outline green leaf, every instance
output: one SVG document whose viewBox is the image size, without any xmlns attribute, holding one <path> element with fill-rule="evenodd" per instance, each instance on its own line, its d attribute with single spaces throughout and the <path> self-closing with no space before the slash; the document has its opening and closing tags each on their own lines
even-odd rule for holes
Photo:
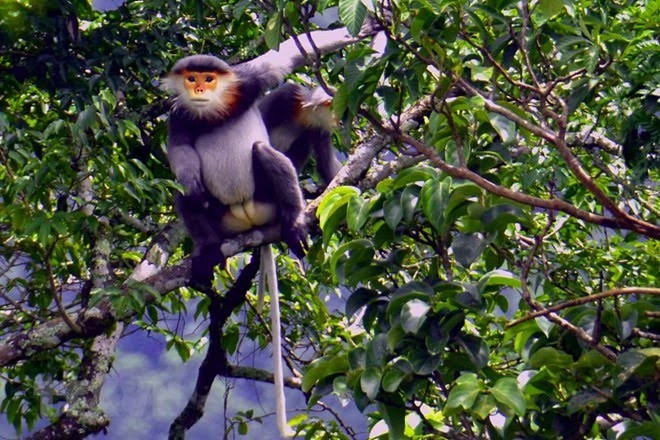
<svg viewBox="0 0 660 440">
<path fill-rule="evenodd" d="M 372 242 L 366 239 L 360 239 L 351 241 L 340 246 L 332 255 L 330 262 L 330 268 L 335 281 L 342 280 L 340 281 L 345 282 L 345 278 L 344 273 L 340 273 L 339 267 L 344 263 L 351 261 L 353 267 L 358 266 L 364 267 L 369 265 L 372 261 L 374 254 L 374 246 Z"/>
<path fill-rule="evenodd" d="M 660 438 L 660 425 L 658 422 L 656 416 L 656 420 L 639 423 L 627 421 L 617 424 L 618 429 L 625 429 L 623 432 L 619 431 L 620 435 L 617 436 L 616 440 L 639 440 L 654 439 Z"/>
<path fill-rule="evenodd" d="M 380 389 L 381 377 L 381 372 L 380 368 L 374 367 L 367 367 L 362 374 L 360 380 L 360 386 L 362 390 L 367 396 L 369 399 L 374 400 L 377 396 Z"/>
<path fill-rule="evenodd" d="M 551 366 L 562 367 L 567 367 L 573 363 L 572 357 L 568 354 L 551 347 L 542 347 L 532 355 L 529 361 L 530 367 L 539 369 L 544 366 L 547 367 Z"/>
<path fill-rule="evenodd" d="M 264 36 L 265 41 L 268 48 L 272 50 L 276 50 L 279 46 L 281 39 L 281 32 L 283 17 L 282 19 L 282 14 L 278 12 L 272 15 L 268 21 L 265 31 Z"/>
<path fill-rule="evenodd" d="M 579 411 L 586 409 L 595 409 L 598 405 L 607 401 L 607 397 L 595 391 L 591 391 L 583 391 L 571 396 L 567 406 L 568 414 L 573 414 Z"/>
<path fill-rule="evenodd" d="M 481 197 L 483 193 L 483 189 L 471 182 L 467 181 L 465 182 L 461 182 L 454 185 L 447 203 L 446 211 L 448 215 L 461 206 L 471 201 L 478 201 L 479 197 Z"/>
<path fill-rule="evenodd" d="M 83 110 L 79 115 L 75 123 L 75 128 L 80 134 L 89 128 L 95 123 L 96 119 L 96 109 L 92 104 Z"/>
<path fill-rule="evenodd" d="M 410 352 L 408 356 L 408 360 L 414 372 L 419 375 L 426 376 L 432 374 L 438 367 L 442 359 L 442 354 L 433 355 L 428 352 L 423 345 L 415 345 L 410 348 Z"/>
<path fill-rule="evenodd" d="M 381 367 L 385 365 L 388 359 L 389 353 L 389 348 L 387 342 L 387 334 L 383 333 L 379 333 L 367 344 L 366 359 L 366 364 L 368 367 L 373 366 L 377 366 Z"/>
<path fill-rule="evenodd" d="M 564 0 L 540 0 L 538 4 L 538 9 L 541 14 L 548 19 L 552 18 L 556 15 L 560 14 L 564 9 Z"/>
<path fill-rule="evenodd" d="M 445 210 L 449 195 L 449 191 L 451 183 L 451 179 L 447 178 L 441 181 L 439 180 L 430 180 L 426 182 L 420 194 L 423 212 L 429 222 L 433 227 L 437 233 L 442 234 L 449 225 L 445 225 Z"/>
<path fill-rule="evenodd" d="M 405 424 L 406 410 L 403 402 L 395 402 L 398 404 L 390 405 L 380 402 L 378 404 L 379 410 L 389 429 L 389 440 L 402 440 L 406 438 L 404 434 L 406 423 Z"/>
<path fill-rule="evenodd" d="M 353 232 L 359 232 L 366 222 L 370 213 L 371 203 L 367 200 L 362 199 L 359 195 L 354 195 L 349 199 L 347 209 L 346 219 L 349 230 Z"/>
<path fill-rule="evenodd" d="M 436 169 L 425 166 L 419 166 L 417 167 L 407 168 L 398 173 L 392 182 L 392 191 L 408 186 L 410 183 L 419 182 L 425 182 L 431 179 L 437 178 L 438 174 Z"/>
<path fill-rule="evenodd" d="M 383 389 L 387 392 L 394 393 L 398 389 L 400 384 L 407 375 L 407 373 L 397 368 L 388 368 L 382 378 L 382 385 Z"/>
<path fill-rule="evenodd" d="M 321 380 L 333 375 L 343 373 L 349 370 L 349 365 L 346 356 L 334 356 L 332 357 L 323 357 L 318 359 L 311 363 L 305 372 L 302 381 L 301 387 L 304 392 L 309 392 L 313 386 L 317 384 Z"/>
<path fill-rule="evenodd" d="M 508 145 L 514 142 L 516 137 L 516 125 L 514 122 L 503 116 L 495 113 L 488 113 L 490 119 L 490 123 L 499 135 L 504 145 Z"/>
<path fill-rule="evenodd" d="M 324 228 L 324 225 L 335 211 L 341 207 L 345 207 L 353 196 L 359 196 L 360 192 L 358 188 L 347 186 L 341 186 L 334 189 L 325 195 L 318 208 L 316 214 L 318 218 L 322 229 Z"/>
<path fill-rule="evenodd" d="M 413 281 L 397 289 L 392 295 L 392 297 L 386 311 L 389 321 L 392 322 L 399 319 L 403 305 L 414 299 L 420 299 L 428 302 L 434 293 L 432 288 L 427 284 L 421 282 Z"/>
<path fill-rule="evenodd" d="M 526 402 L 525 397 L 519 387 L 515 378 L 506 378 L 506 377 L 498 380 L 491 389 L 491 393 L 496 400 L 514 410 L 519 417 L 524 416 L 526 409 Z"/>
<path fill-rule="evenodd" d="M 487 231 L 492 231 L 503 230 L 509 223 L 515 223 L 528 224 L 528 221 L 522 209 L 517 206 L 509 204 L 498 204 L 487 209 L 481 214 L 481 219 Z"/>
<path fill-rule="evenodd" d="M 223 333 L 221 343 L 228 353 L 232 355 L 235 354 L 240 338 L 240 331 L 238 325 L 233 324 L 231 325 L 227 325 Z"/>
<path fill-rule="evenodd" d="M 451 246 L 454 255 L 457 260 L 463 267 L 468 268 L 480 257 L 483 251 L 490 241 L 480 233 L 466 234 L 462 234 L 458 233 L 453 239 Z"/>
<path fill-rule="evenodd" d="M 447 409 L 455 409 L 462 408 L 468 411 L 473 405 L 477 397 L 481 391 L 482 386 L 475 373 L 465 373 L 457 379 L 456 384 L 451 390 L 447 399 L 446 406 Z"/>
<path fill-rule="evenodd" d="M 337 376 L 333 381 L 332 388 L 333 386 L 333 392 L 338 395 L 341 396 L 346 395 L 349 391 L 348 382 L 346 376 Z"/>
<path fill-rule="evenodd" d="M 339 14 L 341 22 L 347 27 L 352 36 L 356 36 L 359 32 L 366 16 L 367 11 L 366 7 L 362 2 L 362 0 L 340 0 L 338 5 L 339 7 Z"/>
<path fill-rule="evenodd" d="M 401 205 L 403 212 L 403 220 L 408 223 L 413 219 L 414 214 L 415 214 L 419 199 L 420 188 L 416 186 L 410 186 L 405 189 L 401 195 Z"/>
<path fill-rule="evenodd" d="M 392 326 L 389 330 L 387 334 L 388 348 L 393 352 L 399 347 L 401 343 L 405 340 L 406 334 L 400 322 Z"/>
<path fill-rule="evenodd" d="M 358 347 L 353 349 L 348 352 L 348 360 L 350 367 L 350 369 L 355 370 L 362 369 L 366 367 L 366 350 L 362 347 Z"/>
<path fill-rule="evenodd" d="M 496 270 L 489 272 L 482 276 L 477 285 L 479 291 L 483 293 L 488 286 L 506 286 L 519 289 L 522 287 L 520 279 L 517 276 L 510 272 L 505 270 Z"/>
<path fill-rule="evenodd" d="M 472 406 L 472 410 L 475 415 L 480 419 L 485 420 L 497 407 L 497 403 L 492 395 L 480 394 L 475 402 Z"/>
<path fill-rule="evenodd" d="M 466 352 L 476 368 L 482 369 L 488 365 L 489 357 L 489 348 L 483 339 L 477 336 L 464 334 L 457 338 L 457 339 Z"/>
<path fill-rule="evenodd" d="M 650 347 L 643 349 L 632 349 L 621 354 L 616 361 L 617 365 L 623 368 L 623 372 L 619 375 L 618 380 L 622 382 L 634 374 L 643 377 L 651 377 L 656 374 L 660 366 L 660 348 L 656 347 Z"/>
<path fill-rule="evenodd" d="M 388 197 L 385 202 L 383 207 L 384 211 L 384 217 L 386 222 L 390 229 L 395 230 L 399 224 L 403 217 L 403 208 L 401 204 L 401 194 L 396 194 Z"/>
<path fill-rule="evenodd" d="M 429 304 L 419 299 L 413 299 L 404 304 L 401 313 L 401 324 L 403 329 L 408 333 L 416 334 L 425 322 L 427 313 L 430 309 Z"/>
<path fill-rule="evenodd" d="M 376 291 L 362 287 L 360 287 L 349 297 L 346 303 L 345 309 L 345 313 L 347 317 L 351 317 L 361 308 L 369 303 L 373 300 L 379 297 L 379 295 Z"/>
<path fill-rule="evenodd" d="M 359 411 L 363 412 L 372 402 L 363 390 L 362 390 L 360 381 L 356 381 L 356 382 L 352 390 L 352 394 L 355 404 Z"/>
<path fill-rule="evenodd" d="M 340 225 L 346 217 L 346 211 L 350 198 L 361 193 L 357 188 L 346 186 L 342 186 L 334 189 L 325 196 L 319 205 L 316 214 L 319 219 L 320 226 L 323 231 L 323 238 L 324 244 L 328 244 L 330 239 Z"/>
</svg>

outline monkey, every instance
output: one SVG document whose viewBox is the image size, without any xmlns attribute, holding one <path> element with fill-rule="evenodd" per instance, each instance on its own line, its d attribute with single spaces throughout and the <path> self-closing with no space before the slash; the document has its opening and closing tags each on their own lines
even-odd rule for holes
<svg viewBox="0 0 660 440">
<path fill-rule="evenodd" d="M 174 93 L 173 106 L 169 116 L 167 150 L 170 166 L 176 179 L 185 189 L 185 193 L 176 196 L 175 206 L 193 240 L 191 285 L 204 291 L 211 287 L 214 267 L 225 260 L 220 248 L 221 242 L 227 238 L 263 225 L 280 224 L 282 238 L 297 257 L 303 258 L 306 248 L 307 227 L 303 217 L 304 203 L 295 168 L 286 156 L 269 145 L 267 131 L 256 102 L 278 73 L 247 63 L 231 66 L 212 55 L 192 55 L 177 61 L 164 81 L 164 87 Z M 274 351 L 277 424 L 282 436 L 292 434 L 286 422 L 281 353 L 280 319 L 275 265 L 270 244 L 262 247 L 261 264 L 271 295 L 271 310 Z"/>
<path fill-rule="evenodd" d="M 207 286 L 211 283 L 214 266 L 223 261 L 222 253 L 215 249 L 223 239 L 246 227 L 246 223 L 258 224 L 269 217 L 280 224 L 282 238 L 296 255 L 302 256 L 306 249 L 306 226 L 300 215 L 303 203 L 295 169 L 287 157 L 268 145 L 266 127 L 255 103 L 265 90 L 276 87 L 286 75 L 307 62 L 309 53 L 321 55 L 335 51 L 377 33 L 379 29 L 373 20 L 368 20 L 357 36 L 352 36 L 346 28 L 313 31 L 304 38 L 291 38 L 253 60 L 232 66 L 213 56 L 183 59 L 176 63 L 163 86 L 175 93 L 174 107 L 168 120 L 168 157 L 174 176 L 185 188 L 185 194 L 176 195 L 175 205 L 194 241 L 192 278 Z M 274 271 L 267 278 L 271 295 L 271 312 L 273 331 L 276 415 L 278 428 L 283 437 L 291 435 L 293 431 L 287 426 L 283 379 L 277 281 Z M 262 268 L 274 268 L 274 260 L 265 261 L 262 253 Z M 236 221 L 243 223 L 241 228 L 232 228 Z M 193 75 L 183 75 L 188 69 Z M 209 68 L 211 75 L 203 75 Z"/>
<path fill-rule="evenodd" d="M 302 258 L 306 229 L 301 217 L 304 204 L 293 166 L 287 158 L 268 144 L 268 134 L 255 103 L 265 88 L 259 73 L 246 68 L 233 68 L 220 59 L 210 55 L 193 55 L 178 61 L 164 81 L 165 88 L 175 93 L 168 124 L 168 158 L 175 177 L 186 189 L 186 194 L 177 196 L 176 206 L 195 244 L 192 261 L 191 282 L 201 286 L 208 285 L 212 278 L 212 270 L 222 259 L 219 244 L 226 238 L 279 220 L 282 227 L 282 237 L 296 255 Z"/>
<path fill-rule="evenodd" d="M 326 186 L 335 177 L 342 165 L 336 157 L 332 143 L 332 134 L 335 124 L 334 116 L 330 107 L 332 98 L 320 87 L 310 90 L 296 83 L 285 83 L 265 96 L 258 104 L 267 129 L 271 145 L 289 158 L 298 172 L 305 166 L 311 154 L 315 157 L 317 170 Z"/>
</svg>

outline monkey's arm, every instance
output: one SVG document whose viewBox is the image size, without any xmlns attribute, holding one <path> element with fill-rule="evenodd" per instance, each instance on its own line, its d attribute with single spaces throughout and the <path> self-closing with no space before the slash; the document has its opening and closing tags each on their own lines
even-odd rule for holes
<svg viewBox="0 0 660 440">
<path fill-rule="evenodd" d="M 186 126 L 177 118 L 171 117 L 169 123 L 169 130 L 167 150 L 168 157 L 171 168 L 178 182 L 182 184 L 187 190 L 187 194 L 199 197 L 205 193 L 205 188 L 202 180 L 200 162 L 199 157 L 193 146 L 193 140 L 190 132 L 191 128 Z"/>
<path fill-rule="evenodd" d="M 295 119 L 295 115 L 300 105 L 300 92 L 303 88 L 296 83 L 287 82 L 267 94 L 259 103 L 259 108 L 262 114 L 263 119 L 269 134 L 275 129 L 284 126 L 289 126 L 296 124 Z M 287 151 L 278 146 L 274 146 L 281 151 Z"/>
</svg>

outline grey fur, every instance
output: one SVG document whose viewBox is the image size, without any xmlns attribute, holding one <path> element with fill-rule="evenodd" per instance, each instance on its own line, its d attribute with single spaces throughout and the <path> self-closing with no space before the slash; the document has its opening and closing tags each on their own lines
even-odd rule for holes
<svg viewBox="0 0 660 440">
<path fill-rule="evenodd" d="M 332 144 L 332 136 L 333 124 L 331 110 L 324 105 L 332 98 L 319 88 L 312 91 L 300 85 L 292 83 L 286 83 L 271 92 L 259 102 L 259 106 L 268 132 L 271 145 L 278 150 L 286 154 L 292 162 L 298 172 L 305 166 L 311 154 L 315 157 L 317 169 L 325 184 L 329 183 L 339 171 L 341 164 L 335 155 L 335 151 Z"/>
<path fill-rule="evenodd" d="M 301 220 L 304 203 L 294 167 L 286 157 L 268 145 L 268 134 L 256 103 L 274 74 L 265 66 L 259 71 L 254 65 L 233 69 L 228 66 L 215 91 L 209 91 L 213 99 L 191 111 L 188 99 L 179 99 L 170 114 L 169 123 L 168 154 L 171 168 L 177 179 L 186 189 L 186 194 L 177 197 L 177 208 L 195 243 L 191 282 L 208 287 L 211 283 L 213 267 L 224 259 L 218 246 L 223 239 L 247 229 L 269 223 L 279 223 L 282 228 L 282 237 L 297 255 L 303 256 L 306 243 L 306 224 Z M 221 60 L 207 56 L 193 56 L 182 59 L 174 65 L 178 70 L 204 71 L 216 69 L 224 64 Z M 169 89 L 181 94 L 187 92 L 177 85 L 177 72 L 171 72 Z"/>
</svg>

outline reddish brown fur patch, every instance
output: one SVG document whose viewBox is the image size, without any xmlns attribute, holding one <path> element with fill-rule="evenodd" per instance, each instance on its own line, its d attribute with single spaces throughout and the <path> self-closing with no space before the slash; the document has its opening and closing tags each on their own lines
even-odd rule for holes
<svg viewBox="0 0 660 440">
<path fill-rule="evenodd" d="M 304 115 L 305 111 L 307 111 L 303 105 L 303 98 L 299 93 L 295 93 L 294 97 L 293 116 L 294 120 L 299 123 L 302 123 L 304 119 Z"/>
<path fill-rule="evenodd" d="M 233 114 L 236 111 L 239 104 L 240 97 L 240 93 L 236 76 L 233 72 L 225 72 L 220 75 L 219 82 L 228 82 L 229 86 L 223 93 L 221 98 L 225 103 L 224 116 L 228 116 Z"/>
</svg>

